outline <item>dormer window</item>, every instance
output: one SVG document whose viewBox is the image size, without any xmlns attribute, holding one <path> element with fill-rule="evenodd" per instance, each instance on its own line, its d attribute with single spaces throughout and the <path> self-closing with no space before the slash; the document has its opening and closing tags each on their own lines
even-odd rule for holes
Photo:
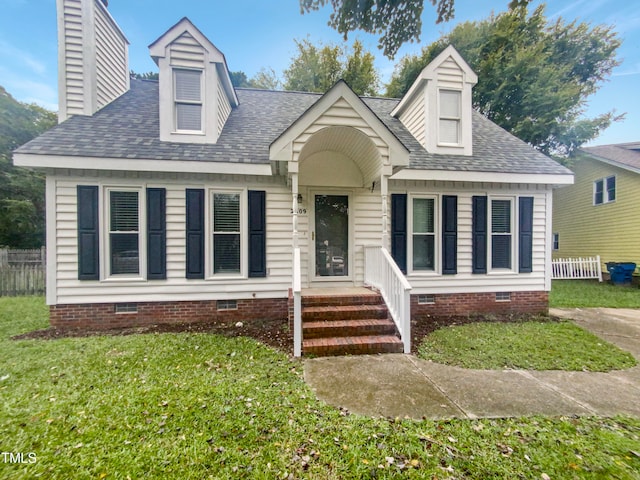
<svg viewBox="0 0 640 480">
<path fill-rule="evenodd" d="M 175 107 L 176 131 L 198 132 L 202 132 L 202 71 L 196 70 L 190 70 L 174 69 L 174 97 Z"/>
<path fill-rule="evenodd" d="M 459 145 L 461 142 L 461 92 L 452 90 L 439 90 L 439 144 L 454 145 Z"/>
</svg>

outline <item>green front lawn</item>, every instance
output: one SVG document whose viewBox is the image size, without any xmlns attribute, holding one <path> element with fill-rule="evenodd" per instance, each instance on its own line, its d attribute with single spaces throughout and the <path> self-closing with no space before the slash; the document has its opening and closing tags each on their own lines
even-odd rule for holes
<svg viewBox="0 0 640 480">
<path fill-rule="evenodd" d="M 605 282 L 600 282 L 592 280 L 554 280 L 552 283 L 552 289 L 550 293 L 549 302 L 551 307 L 564 308 L 592 308 L 599 307 L 622 308 L 640 308 L 640 290 L 637 285 L 633 286 L 615 286 Z"/>
<path fill-rule="evenodd" d="M 302 379 L 302 364 L 251 339 L 222 337 L 209 334 L 161 334 L 13 341 L 8 337 L 47 325 L 46 308 L 41 298 L 0 299 L 0 435 L 2 452 L 24 454 L 24 465 L 0 460 L 0 479 L 138 479 L 219 479 L 251 478 L 266 479 L 433 478 L 444 479 L 550 479 L 599 478 L 637 479 L 640 468 L 640 419 L 628 417 L 606 418 L 535 418 L 433 421 L 393 420 L 350 415 L 317 401 Z"/>
<path fill-rule="evenodd" d="M 536 321 L 515 323 L 500 323 L 482 322 L 443 328 L 435 331 L 426 337 L 420 346 L 418 355 L 422 358 L 445 364 L 478 369 L 499 369 L 510 368 L 540 370 L 608 371 L 633 367 L 637 363 L 632 355 L 603 340 L 570 322 Z"/>
</svg>

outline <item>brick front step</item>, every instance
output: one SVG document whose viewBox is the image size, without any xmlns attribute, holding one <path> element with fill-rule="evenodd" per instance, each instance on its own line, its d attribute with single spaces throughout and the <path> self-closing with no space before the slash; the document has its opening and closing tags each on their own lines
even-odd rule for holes
<svg viewBox="0 0 640 480">
<path fill-rule="evenodd" d="M 331 296 L 327 295 L 319 295 L 303 296 L 302 301 L 302 306 L 305 307 L 330 306 L 351 305 L 379 305 L 384 304 L 384 302 L 381 295 L 373 293 L 372 294 L 352 295 L 339 295 L 339 294 Z"/>
<path fill-rule="evenodd" d="M 346 320 L 383 318 L 387 318 L 388 312 L 385 305 L 373 305 L 369 304 L 361 305 L 351 305 L 315 306 L 308 307 L 304 306 L 302 310 L 302 318 L 303 322 L 310 321 L 335 320 Z"/>
<path fill-rule="evenodd" d="M 391 335 L 375 335 L 373 336 L 336 337 L 304 339 L 303 344 L 303 351 L 305 355 L 329 356 L 338 355 L 371 354 L 382 353 L 403 353 L 403 344 L 401 340 L 395 336 Z"/>
<path fill-rule="evenodd" d="M 358 319 L 356 320 L 338 320 L 316 321 L 307 321 L 303 323 L 303 338 L 308 339 L 315 338 L 332 337 L 368 336 L 375 335 L 394 335 L 396 330 L 394 322 L 387 319 Z"/>
</svg>

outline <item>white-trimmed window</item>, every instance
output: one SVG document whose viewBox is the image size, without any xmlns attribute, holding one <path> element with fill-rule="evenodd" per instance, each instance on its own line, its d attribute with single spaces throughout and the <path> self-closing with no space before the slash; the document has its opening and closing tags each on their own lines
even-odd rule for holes
<svg viewBox="0 0 640 480">
<path fill-rule="evenodd" d="M 492 198 L 490 201 L 490 235 L 491 233 L 490 248 L 491 253 L 490 257 L 492 270 L 511 270 L 513 267 L 514 234 L 513 230 L 514 222 L 514 202 L 512 198 Z"/>
<path fill-rule="evenodd" d="M 139 276 L 141 272 L 141 254 L 140 207 L 141 191 L 134 189 L 107 189 L 108 213 L 107 217 L 109 234 L 108 245 L 108 262 L 110 275 L 120 275 Z"/>
<path fill-rule="evenodd" d="M 174 69 L 174 94 L 175 116 L 175 127 L 176 131 L 185 132 L 202 132 L 202 114 L 203 110 L 202 87 L 202 71 L 194 70 Z"/>
<path fill-rule="evenodd" d="M 412 197 L 412 212 L 411 253 L 412 271 L 416 272 L 435 271 L 436 267 L 437 231 L 437 220 L 436 215 L 437 209 L 435 197 Z"/>
<path fill-rule="evenodd" d="M 241 256 L 242 248 L 242 196 L 240 192 L 212 191 L 211 196 L 211 222 L 212 239 L 211 243 L 212 253 L 212 275 L 238 275 L 242 273 L 242 260 Z"/>
<path fill-rule="evenodd" d="M 462 92 L 454 90 L 447 90 L 441 89 L 439 92 L 439 107 L 438 144 L 459 145 L 461 142 L 461 102 Z"/>
<path fill-rule="evenodd" d="M 616 176 L 610 176 L 605 178 L 596 180 L 594 183 L 593 193 L 594 197 L 593 201 L 594 205 L 600 205 L 605 203 L 609 203 L 615 201 L 616 197 Z"/>
</svg>

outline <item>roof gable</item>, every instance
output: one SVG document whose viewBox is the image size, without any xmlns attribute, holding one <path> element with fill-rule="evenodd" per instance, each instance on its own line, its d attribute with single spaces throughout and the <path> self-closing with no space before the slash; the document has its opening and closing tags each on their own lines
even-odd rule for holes
<svg viewBox="0 0 640 480">
<path fill-rule="evenodd" d="M 602 162 L 640 174 L 640 142 L 627 143 L 587 147 L 580 149 L 582 153 L 587 155 L 594 160 Z"/>
<path fill-rule="evenodd" d="M 270 160 L 275 161 L 287 161 L 291 159 L 291 151 L 293 143 L 331 108 L 340 102 L 345 103 L 389 148 L 389 156 L 391 164 L 395 166 L 409 166 L 409 151 L 405 146 L 385 124 L 348 85 L 344 80 L 339 80 L 333 87 L 322 96 L 275 139 L 270 146 Z"/>
</svg>

